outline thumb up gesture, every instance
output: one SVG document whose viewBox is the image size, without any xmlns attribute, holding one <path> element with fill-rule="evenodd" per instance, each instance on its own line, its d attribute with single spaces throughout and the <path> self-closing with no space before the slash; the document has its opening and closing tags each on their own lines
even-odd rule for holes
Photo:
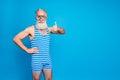
<svg viewBox="0 0 120 80">
<path fill-rule="evenodd" d="M 55 32 L 57 32 L 58 28 L 56 21 L 55 20 L 53 28 Z"/>
</svg>

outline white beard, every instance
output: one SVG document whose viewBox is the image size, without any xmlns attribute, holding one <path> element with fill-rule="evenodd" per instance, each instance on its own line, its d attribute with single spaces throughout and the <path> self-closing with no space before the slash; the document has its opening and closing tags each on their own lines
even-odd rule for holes
<svg viewBox="0 0 120 80">
<path fill-rule="evenodd" d="M 38 23 L 37 21 L 36 26 L 36 28 L 39 29 L 46 29 L 47 27 L 47 23 L 46 22 L 42 23 Z"/>
</svg>

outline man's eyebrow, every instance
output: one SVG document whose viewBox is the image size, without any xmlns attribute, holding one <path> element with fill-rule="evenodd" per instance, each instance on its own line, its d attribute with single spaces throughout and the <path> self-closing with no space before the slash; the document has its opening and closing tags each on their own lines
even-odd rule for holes
<svg viewBox="0 0 120 80">
<path fill-rule="evenodd" d="M 47 17 L 44 15 L 35 15 L 39 17 L 41 16 L 44 17 Z"/>
<path fill-rule="evenodd" d="M 44 15 L 36 15 L 39 16 L 46 16 Z"/>
</svg>

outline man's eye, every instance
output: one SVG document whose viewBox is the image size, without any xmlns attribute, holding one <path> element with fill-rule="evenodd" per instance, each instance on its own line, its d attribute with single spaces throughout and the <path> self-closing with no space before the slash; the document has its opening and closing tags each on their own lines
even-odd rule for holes
<svg viewBox="0 0 120 80">
<path fill-rule="evenodd" d="M 39 15 L 41 16 L 36 16 L 39 18 L 47 18 L 45 16 Z"/>
<path fill-rule="evenodd" d="M 39 17 L 41 16 L 36 16 Z"/>
</svg>

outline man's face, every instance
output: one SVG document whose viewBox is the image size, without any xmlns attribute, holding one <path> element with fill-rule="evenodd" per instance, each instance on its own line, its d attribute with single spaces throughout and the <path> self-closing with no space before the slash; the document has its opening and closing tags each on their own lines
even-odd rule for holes
<svg viewBox="0 0 120 80">
<path fill-rule="evenodd" d="M 46 12 L 42 10 L 38 10 L 40 11 L 37 11 L 36 15 L 36 19 L 38 23 L 45 23 L 46 21 Z"/>
</svg>

